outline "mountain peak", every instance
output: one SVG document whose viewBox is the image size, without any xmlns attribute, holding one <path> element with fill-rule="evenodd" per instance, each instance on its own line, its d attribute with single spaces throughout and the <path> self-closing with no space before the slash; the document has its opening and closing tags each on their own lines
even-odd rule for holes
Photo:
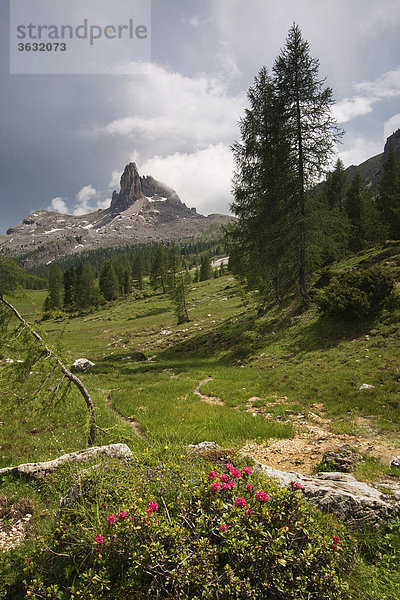
<svg viewBox="0 0 400 600">
<path fill-rule="evenodd" d="M 178 195 L 172 188 L 156 180 L 151 176 L 140 177 L 136 163 L 131 162 L 126 165 L 120 181 L 120 192 L 113 192 L 110 208 L 113 213 L 120 213 L 126 210 L 141 198 L 159 196 L 163 198 L 180 202 Z"/>
</svg>

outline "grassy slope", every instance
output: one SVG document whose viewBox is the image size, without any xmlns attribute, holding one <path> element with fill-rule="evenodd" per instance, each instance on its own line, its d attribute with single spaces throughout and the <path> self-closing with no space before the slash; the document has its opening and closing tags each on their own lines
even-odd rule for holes
<svg viewBox="0 0 400 600">
<path fill-rule="evenodd" d="M 167 296 L 159 295 L 136 299 L 132 296 L 86 316 L 47 321 L 39 324 L 50 343 L 62 343 L 67 364 L 82 355 L 96 362 L 93 372 L 81 376 L 98 405 L 100 426 L 109 428 L 115 439 L 122 437 L 134 445 L 157 443 L 189 443 L 211 438 L 222 444 L 240 445 L 247 441 L 292 436 L 291 425 L 268 421 L 245 410 L 251 408 L 250 399 L 257 408 L 270 403 L 269 413 L 281 418 L 287 409 L 306 412 L 317 402 L 333 420 L 336 431 L 357 434 L 359 415 L 376 417 L 376 427 L 387 436 L 399 440 L 400 423 L 398 354 L 399 350 L 399 311 L 387 310 L 379 321 L 362 325 L 337 323 L 321 318 L 312 306 L 307 312 L 296 316 L 294 307 L 272 308 L 264 317 L 257 317 L 254 300 L 229 276 L 193 285 L 189 305 L 190 323 L 178 327 Z M 53 417 L 47 416 L 45 427 L 41 415 L 26 417 L 18 423 L 5 423 L 1 429 L 3 437 L 0 459 L 5 465 L 16 461 L 49 458 L 85 443 L 81 403 L 77 397 Z M 371 263 L 384 260 L 397 272 L 399 262 L 398 248 L 385 249 L 395 255 L 390 257 L 369 251 L 342 264 L 339 268 L 352 266 L 358 261 Z M 43 292 L 29 292 L 29 298 L 15 302 L 31 321 L 39 317 Z M 138 440 L 131 430 L 118 420 L 105 403 L 107 396 L 122 415 L 137 420 L 148 438 L 144 441 Z M 220 397 L 225 406 L 208 405 L 194 395 L 194 387 L 209 375 L 214 379 L 202 387 L 203 393 Z M 141 362 L 134 359 L 137 351 L 143 352 L 152 361 Z M 366 393 L 358 391 L 363 382 L 376 386 Z M 273 405 L 277 396 L 288 398 Z M 106 442 L 108 438 L 101 434 L 99 441 Z"/>
<path fill-rule="evenodd" d="M 247 412 L 250 397 L 254 406 L 261 407 L 269 403 L 268 412 L 283 420 L 287 409 L 307 413 L 316 402 L 330 416 L 337 431 L 359 433 L 359 415 L 373 417 L 380 436 L 399 442 L 400 422 L 399 393 L 399 309 L 388 308 L 378 321 L 360 326 L 353 324 L 341 325 L 319 317 L 314 308 L 300 315 L 294 306 L 272 307 L 266 315 L 258 317 L 253 296 L 245 294 L 230 276 L 193 285 L 189 303 L 191 322 L 178 327 L 168 299 L 161 295 L 139 299 L 131 297 L 85 316 L 40 322 L 43 292 L 32 292 L 24 299 L 15 299 L 16 305 L 45 335 L 51 344 L 61 344 L 67 364 L 83 355 L 97 363 L 93 371 L 81 376 L 96 402 L 99 423 L 110 435 L 99 434 L 99 443 L 124 440 L 134 449 L 150 451 L 182 444 L 208 439 L 239 446 L 250 440 L 293 435 L 292 427 L 281 421 L 271 422 Z M 53 457 L 86 446 L 85 408 L 80 398 L 73 394 L 65 404 L 50 411 L 32 411 L 29 405 L 7 412 L 2 411 L 0 431 L 0 466 Z M 33 530 L 42 531 L 52 526 L 54 508 L 69 482 L 68 478 L 53 491 L 18 481 L 6 481 L 2 491 L 12 500 L 27 496 L 34 504 Z M 398 587 L 389 568 L 384 565 L 374 566 L 375 558 L 372 554 L 371 564 L 361 560 L 357 566 L 354 598 L 362 598 L 368 580 L 370 599 L 398 598 Z M 398 278 L 400 257 L 397 247 L 382 251 L 369 251 L 338 265 L 337 270 L 351 267 L 358 262 L 385 262 Z M 194 393 L 195 386 L 210 375 L 214 379 L 201 387 L 203 393 L 220 397 L 225 406 L 205 404 Z M 105 401 L 107 397 L 121 414 L 139 422 L 147 437 L 142 439 L 112 411 Z M 15 368 L 3 362 L 0 367 L 0 377 L 7 377 L 7 369 Z M 140 350 L 152 361 L 142 362 L 133 359 Z M 362 392 L 357 388 L 364 383 L 375 385 L 374 389 Z M 379 551 L 380 537 L 376 543 Z"/>
</svg>

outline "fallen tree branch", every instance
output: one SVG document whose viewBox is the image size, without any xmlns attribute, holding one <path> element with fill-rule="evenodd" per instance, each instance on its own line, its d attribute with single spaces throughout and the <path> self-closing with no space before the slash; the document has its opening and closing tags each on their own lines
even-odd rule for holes
<svg viewBox="0 0 400 600">
<path fill-rule="evenodd" d="M 77 387 L 85 402 L 89 412 L 90 429 L 89 430 L 89 437 L 88 441 L 89 445 L 94 445 L 96 441 L 96 420 L 94 403 L 93 402 L 88 391 L 81 380 L 77 376 L 70 372 L 62 362 L 45 343 L 42 338 L 20 314 L 15 307 L 4 298 L 3 295 L 0 295 L 0 301 L 11 310 L 17 318 L 31 334 L 35 339 L 43 345 L 44 352 L 48 354 L 48 358 L 53 357 L 60 368 L 64 376 L 66 377 Z"/>
</svg>

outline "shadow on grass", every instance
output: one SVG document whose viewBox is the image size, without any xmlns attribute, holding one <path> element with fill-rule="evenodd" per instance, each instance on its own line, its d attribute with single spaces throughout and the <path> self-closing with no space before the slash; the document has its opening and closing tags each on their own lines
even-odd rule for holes
<svg viewBox="0 0 400 600">
<path fill-rule="evenodd" d="M 329 317 L 320 316 L 313 322 L 298 329 L 293 329 L 293 336 L 287 348 L 296 354 L 304 353 L 333 348 L 344 341 L 349 341 L 364 335 L 370 331 L 378 319 L 377 317 L 362 321 L 358 321 L 342 320 Z"/>
<path fill-rule="evenodd" d="M 257 334 L 255 325 L 257 317 L 253 311 L 247 311 L 246 313 L 233 319 L 227 319 L 212 330 L 196 333 L 187 338 L 172 345 L 162 352 L 158 354 L 159 359 L 169 360 L 181 355 L 188 354 L 200 358 L 214 357 L 219 354 L 218 362 L 223 363 L 246 358 L 264 346 L 264 340 Z"/>
<path fill-rule="evenodd" d="M 166 313 L 171 311 L 171 307 L 159 307 L 142 314 L 138 314 L 135 316 L 130 317 L 126 320 L 129 320 L 127 321 L 140 319 L 154 316 Z"/>
</svg>

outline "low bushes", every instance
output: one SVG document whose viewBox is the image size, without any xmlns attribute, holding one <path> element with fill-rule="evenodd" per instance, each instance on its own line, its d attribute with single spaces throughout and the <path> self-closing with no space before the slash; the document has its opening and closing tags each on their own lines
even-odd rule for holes
<svg viewBox="0 0 400 600">
<path fill-rule="evenodd" d="M 387 302 L 393 291 L 394 285 L 392 277 L 378 266 L 365 270 L 347 272 L 334 278 L 322 290 L 318 290 L 315 295 L 315 301 L 321 311 L 324 315 L 338 317 L 346 319 L 362 319 L 379 313 Z"/>
<path fill-rule="evenodd" d="M 248 466 L 222 465 L 209 469 L 201 459 L 184 455 L 156 463 L 146 459 L 145 466 L 139 461 L 114 462 L 87 470 L 85 478 L 74 487 L 75 503 L 60 511 L 55 529 L 25 561 L 25 598 L 72 599 L 96 600 L 100 598 L 118 600 L 158 598 L 171 599 L 266 599 L 272 600 L 317 598 L 323 600 L 345 598 L 347 587 L 342 577 L 351 562 L 352 546 L 343 526 L 318 513 L 303 501 L 300 483 L 294 483 L 288 489 L 281 489 Z"/>
</svg>

